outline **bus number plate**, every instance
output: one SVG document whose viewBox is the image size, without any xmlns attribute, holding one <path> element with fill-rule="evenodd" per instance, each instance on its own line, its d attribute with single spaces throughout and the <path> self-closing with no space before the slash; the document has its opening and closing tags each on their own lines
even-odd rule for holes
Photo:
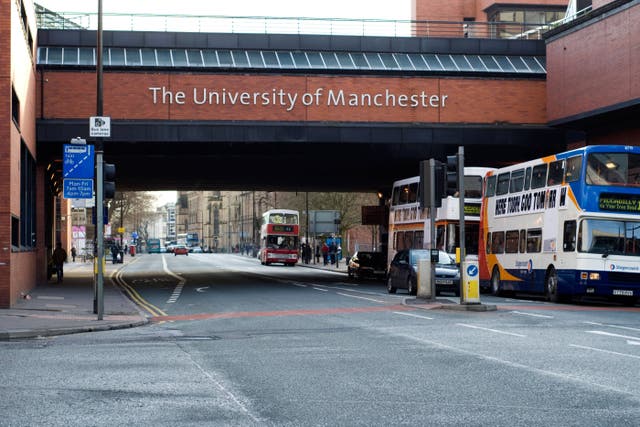
<svg viewBox="0 0 640 427">
<path fill-rule="evenodd" d="M 622 290 L 614 289 L 613 291 L 613 295 L 624 296 L 633 296 L 633 290 Z"/>
</svg>

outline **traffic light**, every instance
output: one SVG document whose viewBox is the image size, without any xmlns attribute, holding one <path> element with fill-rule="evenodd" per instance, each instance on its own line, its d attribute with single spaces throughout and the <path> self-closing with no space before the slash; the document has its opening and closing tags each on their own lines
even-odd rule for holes
<svg viewBox="0 0 640 427">
<path fill-rule="evenodd" d="M 455 155 L 447 156 L 446 171 L 446 192 L 447 196 L 456 196 L 459 194 L 458 189 L 458 154 Z"/>
<path fill-rule="evenodd" d="M 113 199 L 115 196 L 115 176 L 116 172 L 114 164 L 107 163 L 103 163 L 103 195 L 104 199 Z"/>
</svg>

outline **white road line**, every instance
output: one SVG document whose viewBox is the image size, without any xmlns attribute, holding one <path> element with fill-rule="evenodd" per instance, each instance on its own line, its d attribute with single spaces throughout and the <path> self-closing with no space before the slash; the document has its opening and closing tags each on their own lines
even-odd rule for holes
<svg viewBox="0 0 640 427">
<path fill-rule="evenodd" d="M 518 334 L 499 330 L 481 327 L 478 326 L 459 323 L 457 323 L 458 326 L 462 326 L 464 327 L 476 329 L 502 334 L 513 336 L 522 337 L 527 337 L 524 335 Z"/>
<path fill-rule="evenodd" d="M 186 284 L 186 279 L 174 273 L 168 269 L 167 263 L 165 258 L 163 255 L 162 259 L 163 267 L 164 272 L 169 275 L 177 279 L 178 283 L 174 289 L 173 293 L 169 298 L 166 303 L 171 304 L 176 302 L 180 296 L 183 289 L 185 282 Z"/>
<path fill-rule="evenodd" d="M 313 287 L 314 290 L 322 291 L 324 292 L 328 292 L 328 289 L 324 289 L 316 287 Z"/>
<path fill-rule="evenodd" d="M 305 284 L 303 284 L 290 282 L 290 284 L 298 287 L 305 287 L 303 288 L 309 287 Z"/>
<path fill-rule="evenodd" d="M 640 340 L 640 337 L 636 337 L 623 335 L 615 334 L 603 331 L 586 331 L 584 332 L 588 333 L 607 336 L 621 338 L 635 340 Z"/>
<path fill-rule="evenodd" d="M 594 322 L 590 322 L 586 321 L 582 323 L 593 325 L 620 329 L 633 331 L 640 332 L 640 328 L 635 328 L 622 326 L 616 325 L 605 324 Z"/>
<path fill-rule="evenodd" d="M 572 344 L 569 344 L 569 347 L 579 348 L 582 349 L 595 351 L 610 354 L 627 357 L 638 359 L 640 359 L 640 356 L 623 353 L 616 352 L 608 350 L 585 346 Z"/>
<path fill-rule="evenodd" d="M 429 320 L 434 320 L 434 318 L 425 316 L 418 315 L 410 313 L 400 312 L 395 312 L 394 310 L 393 314 L 396 314 L 406 316 L 419 318 Z"/>
<path fill-rule="evenodd" d="M 533 317 L 546 318 L 552 319 L 555 317 L 553 316 L 545 315 L 530 313 L 515 311 L 510 312 L 513 314 L 524 315 Z"/>
<path fill-rule="evenodd" d="M 338 295 L 345 296 L 347 297 L 361 299 L 370 301 L 375 302 L 381 303 L 385 303 L 385 301 L 377 300 L 376 299 L 359 296 L 347 294 L 339 292 L 337 292 Z"/>
</svg>

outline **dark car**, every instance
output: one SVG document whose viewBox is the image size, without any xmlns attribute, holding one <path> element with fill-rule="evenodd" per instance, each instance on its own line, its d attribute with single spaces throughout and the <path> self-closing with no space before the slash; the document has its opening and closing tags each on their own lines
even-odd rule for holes
<svg viewBox="0 0 640 427">
<path fill-rule="evenodd" d="M 409 249 L 399 251 L 395 256 L 391 262 L 387 279 L 387 289 L 389 293 L 395 293 L 397 289 L 406 289 L 410 295 L 416 295 L 417 291 L 417 278 L 418 260 L 423 259 L 429 259 L 431 251 L 423 249 Z M 459 296 L 460 273 L 459 268 L 455 261 L 450 255 L 443 251 L 439 251 L 439 259 L 435 269 L 435 274 L 436 294 L 438 295 L 444 291 L 450 291 Z"/>
<path fill-rule="evenodd" d="M 386 256 L 381 252 L 357 251 L 349 260 L 347 267 L 348 277 L 353 278 L 354 277 L 358 279 L 365 278 L 382 278 L 386 277 L 387 267 L 386 262 Z"/>
</svg>

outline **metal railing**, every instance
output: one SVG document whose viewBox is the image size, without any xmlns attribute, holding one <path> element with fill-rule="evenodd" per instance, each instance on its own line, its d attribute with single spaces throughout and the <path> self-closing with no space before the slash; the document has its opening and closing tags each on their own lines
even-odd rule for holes
<svg viewBox="0 0 640 427">
<path fill-rule="evenodd" d="M 481 38 L 541 38 L 540 24 L 534 24 L 503 22 L 475 22 L 396 20 L 332 18 L 239 16 L 206 16 L 182 14 L 177 15 L 104 13 L 102 27 L 106 30 L 226 33 L 337 35 L 408 37 Z M 47 10 L 37 10 L 38 27 L 45 29 L 84 29 L 93 30 L 97 28 L 97 13 L 75 12 L 54 12 Z"/>
</svg>

